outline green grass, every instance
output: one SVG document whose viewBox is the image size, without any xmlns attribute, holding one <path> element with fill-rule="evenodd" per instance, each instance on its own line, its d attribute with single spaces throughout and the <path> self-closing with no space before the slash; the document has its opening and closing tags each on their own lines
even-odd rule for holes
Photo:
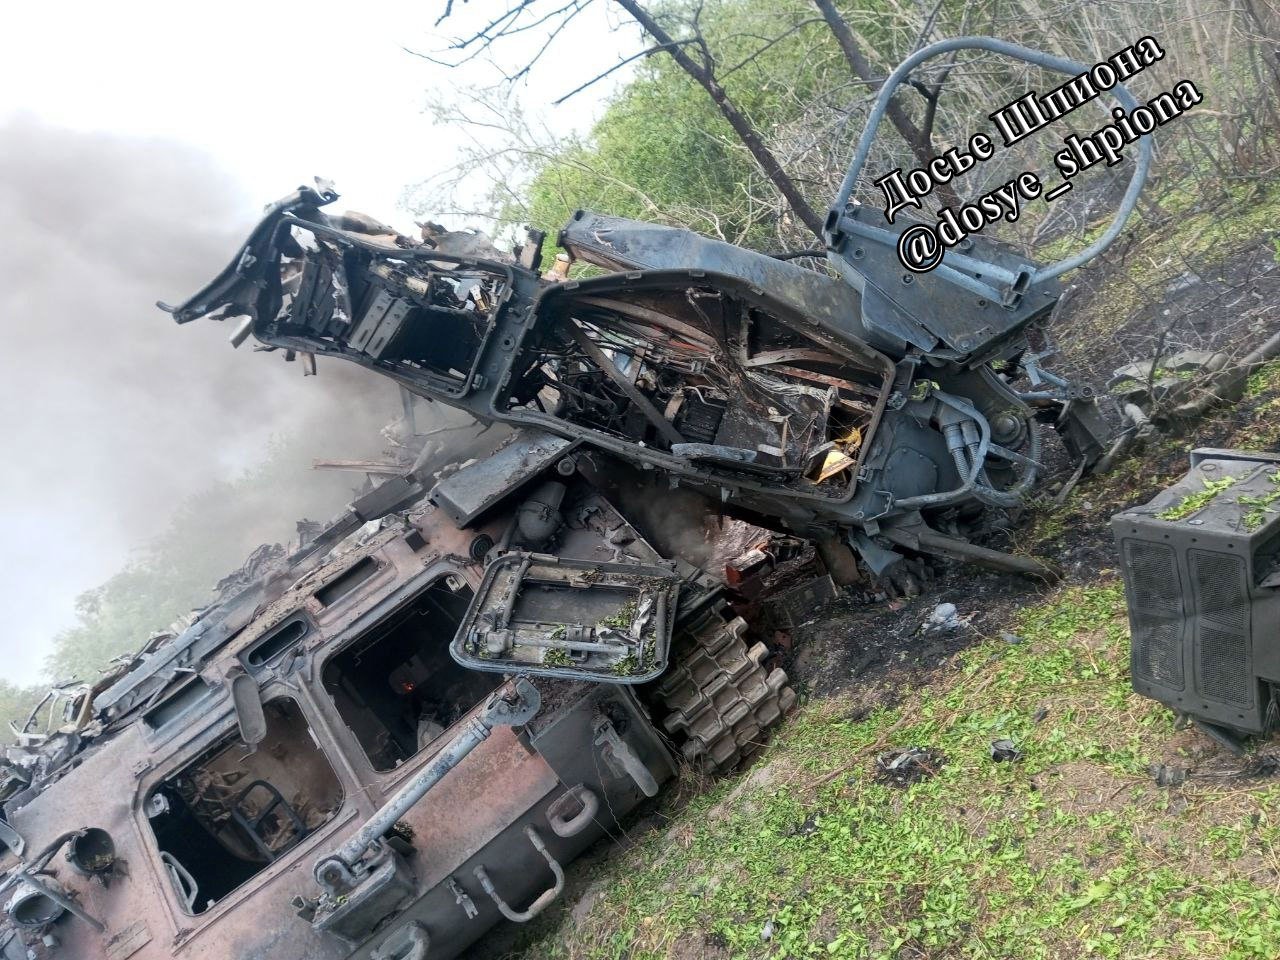
<svg viewBox="0 0 1280 960">
<path fill-rule="evenodd" d="M 1161 202 L 1167 220 L 1157 226 L 1144 226 L 1131 221 L 1129 231 L 1146 231 L 1136 252 L 1117 264 L 1104 287 L 1090 295 L 1097 307 L 1092 321 L 1078 323 L 1071 337 L 1063 340 L 1061 346 L 1067 350 L 1077 343 L 1086 344 L 1112 332 L 1150 302 L 1153 294 L 1194 265 L 1206 279 L 1218 277 L 1219 266 L 1244 245 L 1273 230 L 1280 219 L 1280 189 L 1256 184 L 1224 184 L 1225 202 L 1211 209 L 1201 207 L 1203 185 L 1191 177 L 1184 189 L 1174 189 Z M 1083 238 L 1063 237 L 1034 251 L 1036 258 L 1046 263 L 1082 249 L 1104 231 L 1111 219 L 1107 216 L 1094 225 Z"/>
<path fill-rule="evenodd" d="M 1251 374 L 1247 381 L 1245 395 L 1246 399 L 1256 398 L 1268 393 L 1273 393 L 1280 389 L 1280 362 L 1274 361 L 1260 367 Z"/>
<path fill-rule="evenodd" d="M 1123 590 L 1114 582 L 1066 590 L 1023 613 L 1014 627 L 1025 642 L 986 641 L 957 658 L 947 676 L 862 720 L 850 720 L 849 703 L 834 699 L 808 708 L 778 735 L 754 773 L 695 797 L 672 824 L 606 865 L 601 899 L 588 916 L 544 937 L 536 955 L 565 958 L 804 957 L 1161 957 L 1273 958 L 1280 953 L 1278 788 L 1266 783 L 1225 788 L 1193 781 L 1173 791 L 1157 788 L 1145 772 L 1175 738 L 1171 713 L 1130 691 Z M 903 790 L 875 782 L 874 758 L 887 749 L 917 744 L 940 749 L 949 757 L 936 776 Z M 988 756 L 991 739 L 1014 739 L 1025 755 L 1017 764 L 996 764 Z M 770 940 L 760 938 L 767 921 L 774 927 Z"/>
<path fill-rule="evenodd" d="M 1185 496 L 1182 500 L 1157 514 L 1157 518 L 1168 521 L 1176 521 L 1190 516 L 1204 508 L 1220 493 L 1234 485 L 1238 478 L 1229 476 L 1214 480 L 1204 479 L 1202 490 Z"/>
<path fill-rule="evenodd" d="M 1246 530 L 1255 530 L 1262 526 L 1268 515 L 1276 512 L 1272 507 L 1280 498 L 1280 471 L 1274 471 L 1268 478 L 1275 488 L 1261 496 L 1238 496 L 1238 504 L 1251 508 L 1243 515 L 1243 522 Z"/>
</svg>

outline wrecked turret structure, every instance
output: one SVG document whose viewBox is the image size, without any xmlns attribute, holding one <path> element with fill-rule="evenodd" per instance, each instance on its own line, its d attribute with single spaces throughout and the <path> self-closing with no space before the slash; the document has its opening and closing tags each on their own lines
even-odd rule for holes
<svg viewBox="0 0 1280 960">
<path fill-rule="evenodd" d="M 678 229 L 579 210 L 555 239 L 570 261 L 595 267 L 592 277 L 569 280 L 562 264 L 540 277 L 543 236 L 533 236 L 514 258 L 496 259 L 489 243 L 435 230 L 412 240 L 364 215 L 326 215 L 338 194 L 327 182 L 300 189 L 271 206 L 232 262 L 203 289 L 177 306 L 162 305 L 180 324 L 202 319 L 235 320 L 235 343 L 249 339 L 313 365 L 318 356 L 341 358 L 386 376 L 412 393 L 464 410 L 480 421 L 550 431 L 704 494 L 744 520 L 825 543 L 828 558 L 851 549 L 868 570 L 880 575 L 911 553 L 959 557 L 1035 575 L 1053 576 L 1047 565 L 975 545 L 1033 490 L 1043 469 L 1041 425 L 1051 425 L 1082 472 L 1104 455 L 1112 437 L 1090 386 L 1073 384 L 1047 369 L 1040 330 L 1062 293 L 1057 278 L 1107 249 L 1133 210 L 1151 161 L 1150 137 L 1142 137 L 1132 177 L 1112 225 L 1085 251 L 1052 265 L 1039 265 L 1002 243 L 974 234 L 923 273 L 904 266 L 898 240 L 919 224 L 902 217 L 896 226 L 850 199 L 888 100 L 916 64 L 963 48 L 991 51 L 1071 75 L 1085 67 L 988 37 L 947 40 L 914 53 L 881 89 L 854 159 L 826 219 L 826 270 L 798 266 L 793 254 L 769 256 Z M 1124 104 L 1137 104 L 1121 84 L 1114 91 Z"/>
<path fill-rule="evenodd" d="M 977 235 L 930 273 L 906 272 L 894 252 L 902 231 L 849 200 L 869 142 L 867 136 L 828 217 L 826 270 L 671 229 L 581 210 L 556 238 L 571 262 L 597 268 L 581 279 L 562 266 L 542 274 L 542 236 L 507 256 L 480 238 L 435 227 L 411 239 L 364 215 L 326 213 L 338 193 L 321 181 L 273 204 L 227 267 L 202 290 L 168 310 L 177 321 L 231 320 L 235 345 L 251 339 L 311 368 L 322 355 L 358 364 L 421 396 L 512 432 L 492 455 L 440 473 L 422 457 L 387 478 L 288 556 L 267 556 L 181 632 L 158 638 L 100 682 L 68 690 L 62 721 L 13 752 L 4 772 L 2 960 L 45 958 L 271 957 L 418 960 L 454 957 L 500 921 L 527 922 L 561 895 L 565 865 L 660 790 L 681 762 L 731 770 L 796 702 L 785 675 L 728 602 L 723 576 L 697 565 L 620 506 L 642 477 L 697 495 L 719 513 L 816 544 L 837 579 L 879 575 L 936 555 L 1052 578 L 1050 565 L 981 545 L 1035 487 L 1043 470 L 1042 427 L 1052 427 L 1082 473 L 1108 450 L 1109 433 L 1090 390 L 1052 374 L 1033 345 L 1060 292 L 1056 278 L 1114 240 L 1146 175 L 1147 143 L 1114 227 L 1082 255 L 1047 268 Z M 968 45 L 1069 72 L 1079 67 L 982 37 L 924 48 L 908 64 Z M 906 71 L 899 69 L 881 89 L 869 132 Z M 757 549 L 729 577 L 752 576 L 768 559 Z M 793 603 L 820 595 L 802 586 Z"/>
</svg>

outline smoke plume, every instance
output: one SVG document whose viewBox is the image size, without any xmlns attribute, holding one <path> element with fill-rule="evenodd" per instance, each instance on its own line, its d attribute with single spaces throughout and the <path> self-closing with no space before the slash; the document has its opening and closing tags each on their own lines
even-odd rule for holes
<svg viewBox="0 0 1280 960">
<path fill-rule="evenodd" d="M 377 430 L 399 411 L 398 395 L 389 383 L 347 364 L 321 361 L 318 378 L 303 378 L 300 364 L 285 364 L 279 354 L 251 354 L 249 343 L 234 352 L 227 342 L 231 325 L 200 321 L 180 327 L 153 306 L 155 299 L 179 302 L 226 265 L 268 197 L 246 198 L 199 153 L 182 145 L 55 129 L 21 118 L 0 126 L 0 406 L 4 419 L 4 454 L 0 477 L 0 543 L 4 558 L 0 597 L 6 623 L 0 646 L 11 679 L 32 680 L 51 634 L 71 620 L 74 596 L 113 573 L 135 545 L 162 530 L 174 508 L 187 497 L 256 463 L 273 436 L 303 438 L 295 481 L 266 507 L 257 530 L 227 532 L 236 541 L 288 538 L 298 515 L 329 515 L 349 499 L 354 476 L 311 471 L 310 458 L 375 456 L 385 444 Z M 281 183 L 281 196 L 297 184 Z"/>
</svg>

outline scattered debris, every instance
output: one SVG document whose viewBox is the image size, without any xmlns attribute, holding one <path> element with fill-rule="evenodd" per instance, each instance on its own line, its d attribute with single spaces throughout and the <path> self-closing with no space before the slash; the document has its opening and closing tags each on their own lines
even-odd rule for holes
<svg viewBox="0 0 1280 960">
<path fill-rule="evenodd" d="M 1273 777 L 1280 773 L 1280 754 L 1274 753 L 1260 753 L 1250 757 L 1239 775 L 1244 778 L 1266 778 Z"/>
<path fill-rule="evenodd" d="M 835 598 L 836 590 L 832 577 L 827 573 L 785 590 L 772 597 L 766 606 L 771 619 L 776 628 L 793 629 L 811 619 Z"/>
<path fill-rule="evenodd" d="M 951 633 L 969 626 L 972 616 L 961 616 L 953 603 L 945 602 L 939 604 L 934 608 L 921 626 L 922 631 L 928 633 Z"/>
<path fill-rule="evenodd" d="M 875 764 L 875 777 L 878 782 L 897 787 L 903 788 L 934 776 L 947 761 L 947 757 L 942 751 L 931 748 L 916 746 L 884 754 L 878 757 Z"/>
<path fill-rule="evenodd" d="M 1182 785 L 1190 776 L 1190 769 L 1161 763 L 1149 765 L 1148 771 L 1158 787 L 1170 787 Z"/>
<path fill-rule="evenodd" d="M 1010 739 L 998 739 L 991 742 L 990 747 L 990 755 L 992 760 L 996 762 L 1018 762 L 1022 757 L 1022 752 Z"/>
<path fill-rule="evenodd" d="M 808 836 L 817 831 L 817 826 L 820 815 L 817 811 L 809 814 L 804 821 L 790 830 L 790 836 Z"/>
</svg>

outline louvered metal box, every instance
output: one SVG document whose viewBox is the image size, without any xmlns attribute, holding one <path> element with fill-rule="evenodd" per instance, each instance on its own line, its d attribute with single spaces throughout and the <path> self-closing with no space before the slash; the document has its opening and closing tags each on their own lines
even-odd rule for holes
<svg viewBox="0 0 1280 960">
<path fill-rule="evenodd" d="M 1202 448 L 1192 451 L 1190 472 L 1145 505 L 1128 509 L 1111 519 L 1125 584 L 1131 631 L 1131 670 L 1134 689 L 1192 717 L 1253 735 L 1269 730 L 1268 710 L 1274 695 L 1280 694 L 1280 454 Z"/>
</svg>

